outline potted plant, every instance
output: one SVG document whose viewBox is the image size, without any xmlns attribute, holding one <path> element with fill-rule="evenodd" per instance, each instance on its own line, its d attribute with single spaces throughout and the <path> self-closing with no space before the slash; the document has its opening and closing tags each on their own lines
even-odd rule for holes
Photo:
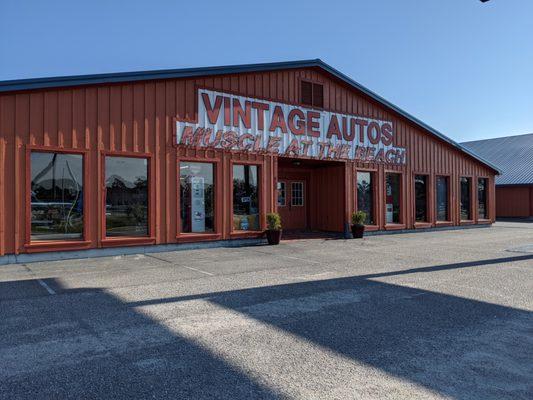
<svg viewBox="0 0 533 400">
<path fill-rule="evenodd" d="M 365 227 L 364 223 L 366 219 L 366 213 L 362 211 L 357 211 L 352 214 L 352 221 L 351 229 L 353 237 L 354 238 L 362 238 L 364 234 Z"/>
<path fill-rule="evenodd" d="M 281 219 L 279 214 L 275 213 L 269 213 L 266 215 L 267 223 L 267 228 L 266 232 L 267 240 L 270 245 L 275 245 L 279 244 L 281 237 L 282 232 Z"/>
</svg>

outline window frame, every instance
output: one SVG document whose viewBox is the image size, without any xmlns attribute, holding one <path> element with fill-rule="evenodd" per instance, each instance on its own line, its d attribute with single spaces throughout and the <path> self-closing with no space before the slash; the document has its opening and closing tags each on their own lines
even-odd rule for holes
<svg viewBox="0 0 533 400">
<path fill-rule="evenodd" d="M 265 189 L 264 183 L 267 179 L 263 176 L 265 172 L 264 162 L 247 160 L 230 160 L 229 171 L 229 205 L 228 209 L 229 215 L 229 234 L 231 238 L 247 237 L 254 236 L 259 236 L 263 234 L 265 229 L 264 215 L 266 206 L 264 203 L 265 199 L 265 196 L 263 192 Z M 259 230 L 233 230 L 233 169 L 234 165 L 256 165 L 258 169 L 257 177 L 258 175 L 258 188 L 259 194 L 258 198 L 259 210 Z"/>
<path fill-rule="evenodd" d="M 423 171 L 412 171 L 412 190 L 413 206 L 412 213 L 413 225 L 417 228 L 421 228 L 428 227 L 432 225 L 433 217 L 431 207 L 431 191 L 430 189 L 432 185 L 432 176 L 429 172 Z M 416 221 L 416 176 L 426 176 L 426 221 Z"/>
<path fill-rule="evenodd" d="M 476 196 L 475 202 L 476 204 L 476 217 L 478 221 L 483 222 L 487 222 L 491 221 L 490 198 L 490 178 L 487 176 L 481 175 L 476 177 L 476 190 L 475 188 Z M 478 197 L 479 191 L 479 179 L 485 179 L 486 181 L 486 192 L 485 197 L 486 195 L 486 200 L 487 218 L 479 218 L 479 201 Z"/>
<path fill-rule="evenodd" d="M 101 225 L 100 234 L 100 242 L 103 247 L 108 247 L 134 245 L 151 244 L 155 244 L 155 191 L 153 190 L 155 179 L 155 169 L 152 164 L 153 160 L 153 153 L 143 153 L 116 151 L 101 151 L 100 154 L 101 171 L 100 176 L 101 187 L 100 202 L 100 221 Z M 147 222 L 148 236 L 124 236 L 108 237 L 106 234 L 106 217 L 105 213 L 106 205 L 106 188 L 105 184 L 106 168 L 106 157 L 138 158 L 147 160 L 148 196 L 148 209 Z"/>
<path fill-rule="evenodd" d="M 452 188 L 451 184 L 452 180 L 452 175 L 450 174 L 439 173 L 435 175 L 435 179 L 433 189 L 435 193 L 434 199 L 435 225 L 438 226 L 448 226 L 453 225 L 454 218 L 452 214 L 453 213 L 452 200 L 453 199 L 452 194 Z M 448 205 L 447 210 L 447 214 L 448 220 L 438 220 L 437 214 L 437 202 L 438 198 L 437 193 L 437 181 L 439 177 L 445 177 L 447 181 L 447 203 Z"/>
<path fill-rule="evenodd" d="M 405 209 L 405 199 L 404 195 L 405 191 L 405 173 L 401 171 L 395 170 L 384 170 L 383 183 L 383 203 L 382 208 L 383 222 L 385 230 L 398 230 L 406 228 Z M 386 200 L 387 174 L 395 174 L 400 175 L 400 214 L 399 212 L 400 220 L 398 223 L 386 223 Z"/>
<path fill-rule="evenodd" d="M 91 243 L 89 239 L 90 235 L 90 228 L 89 224 L 90 218 L 90 207 L 85 207 L 86 199 L 91 198 L 92 194 L 92 188 L 90 184 L 90 162 L 89 151 L 84 149 L 66 149 L 61 147 L 51 146 L 26 145 L 25 164 L 25 177 L 26 181 L 25 188 L 26 189 L 24 210 L 25 214 L 24 233 L 24 242 L 23 247 L 28 253 L 46 251 L 72 250 L 89 248 Z M 44 240 L 31 240 L 31 233 L 31 152 L 42 153 L 53 153 L 77 155 L 82 155 L 84 205 L 83 210 L 83 230 L 82 237 L 78 239 Z"/>
<path fill-rule="evenodd" d="M 305 186 L 305 182 L 302 180 L 292 180 L 291 183 L 291 196 L 290 207 L 304 207 L 305 205 L 305 190 L 306 190 Z M 293 204 L 293 197 L 294 199 L 293 192 L 293 185 L 295 184 L 301 184 L 301 204 Z"/>
<path fill-rule="evenodd" d="M 321 110 L 325 110 L 325 101 L 326 97 L 325 92 L 326 92 L 324 83 L 314 80 L 300 77 L 298 80 L 298 104 L 306 108 Z M 306 104 L 302 102 L 302 82 L 305 82 L 311 84 L 311 104 Z M 314 104 L 314 85 L 322 85 L 322 106 L 318 106 Z"/>
<path fill-rule="evenodd" d="M 279 185 L 283 184 L 284 188 L 283 190 L 284 190 L 283 204 L 280 204 L 279 201 L 279 193 L 280 189 L 276 188 L 277 193 L 278 191 L 278 195 L 276 198 L 276 203 L 277 207 L 286 207 L 287 205 L 287 189 L 286 185 L 287 181 L 283 180 L 278 180 L 277 185 Z"/>
<path fill-rule="evenodd" d="M 379 216 L 378 195 L 379 185 L 378 178 L 379 176 L 378 169 L 370 168 L 357 168 L 356 166 L 355 171 L 354 210 L 358 211 L 358 191 L 357 184 L 358 186 L 357 173 L 360 172 L 366 172 L 371 174 L 372 188 L 372 219 L 374 222 L 373 224 L 365 225 L 366 229 L 371 230 L 378 230 L 379 226 L 379 222 L 378 220 Z"/>
<path fill-rule="evenodd" d="M 222 186 L 217 183 L 222 182 L 223 176 L 223 172 L 221 166 L 221 159 L 216 157 L 192 157 L 178 156 L 176 162 L 176 220 L 176 239 L 180 242 L 198 241 L 219 240 L 222 238 L 222 203 L 223 201 Z M 181 162 L 185 162 L 208 163 L 213 164 L 213 174 L 215 190 L 214 191 L 214 232 L 207 232 L 203 233 L 197 232 L 182 232 L 181 207 L 180 174 L 179 169 Z"/>
<path fill-rule="evenodd" d="M 458 216 L 459 223 L 462 225 L 466 225 L 475 223 L 476 219 L 476 215 L 474 215 L 476 199 L 476 194 L 477 186 L 478 185 L 474 186 L 474 176 L 470 175 L 460 174 L 457 184 L 458 184 L 458 194 L 457 198 Z M 462 219 L 461 214 L 461 182 L 462 178 L 470 179 L 470 199 L 469 203 L 470 211 L 470 219 Z"/>
</svg>

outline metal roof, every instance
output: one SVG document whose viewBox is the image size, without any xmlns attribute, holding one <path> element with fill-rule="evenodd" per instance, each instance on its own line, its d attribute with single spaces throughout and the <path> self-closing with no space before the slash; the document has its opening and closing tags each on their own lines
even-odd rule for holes
<svg viewBox="0 0 533 400">
<path fill-rule="evenodd" d="M 465 142 L 461 144 L 466 147 L 499 166 L 502 171 L 501 175 L 496 177 L 496 185 L 525 185 L 533 184 L 533 133 L 528 134 L 474 141 Z"/>
<path fill-rule="evenodd" d="M 488 161 L 406 112 L 319 59 L 253 64 L 177 69 L 144 71 L 88 75 L 70 76 L 18 80 L 0 81 L 0 92 L 20 91 L 71 86 L 127 82 L 151 80 L 170 79 L 254 72 L 259 72 L 286 69 L 308 68 L 310 67 L 322 69 L 350 86 L 362 92 L 384 106 L 391 109 L 416 125 L 427 131 L 460 151 L 465 153 L 499 173 L 499 169 Z"/>
</svg>

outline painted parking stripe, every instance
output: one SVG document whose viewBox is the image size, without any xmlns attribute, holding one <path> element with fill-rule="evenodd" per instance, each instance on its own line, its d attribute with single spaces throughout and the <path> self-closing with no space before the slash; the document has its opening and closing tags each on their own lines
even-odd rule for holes
<svg viewBox="0 0 533 400">
<path fill-rule="evenodd" d="M 271 256 L 275 256 L 289 259 L 302 261 L 315 264 L 324 264 L 321 262 L 307 259 L 298 257 L 275 253 L 271 253 L 259 250 L 253 249 L 251 250 L 258 253 L 265 254 Z"/>
<path fill-rule="evenodd" d="M 170 264 L 175 265 L 178 267 L 180 267 L 195 271 L 206 275 L 212 276 L 216 275 L 215 274 L 205 271 L 195 268 L 182 265 L 175 264 L 171 261 L 165 259 L 161 257 L 156 256 L 152 254 L 146 254 L 146 256 L 165 262 Z"/>
<path fill-rule="evenodd" d="M 46 282 L 41 279 L 37 279 L 38 283 L 47 290 L 47 292 L 51 295 L 55 295 L 56 293 Z"/>
<path fill-rule="evenodd" d="M 195 271 L 206 275 L 213 276 L 215 275 L 212 273 L 207 272 L 202 270 L 191 267 L 180 265 L 179 265 L 180 267 L 187 268 L 187 269 Z"/>
</svg>

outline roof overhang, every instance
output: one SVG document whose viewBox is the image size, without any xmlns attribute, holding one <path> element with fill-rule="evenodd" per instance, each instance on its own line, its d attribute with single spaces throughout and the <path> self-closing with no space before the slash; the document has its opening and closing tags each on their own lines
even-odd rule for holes
<svg viewBox="0 0 533 400">
<path fill-rule="evenodd" d="M 327 72 L 351 87 L 360 91 L 380 104 L 392 110 L 417 126 L 425 130 L 460 151 L 466 154 L 492 169 L 499 175 L 501 170 L 488 161 L 408 113 L 319 59 L 307 60 L 223 66 L 177 69 L 145 71 L 56 77 L 0 81 L 0 93 L 5 92 L 33 90 L 75 86 L 155 80 L 187 78 L 206 76 L 234 74 L 305 68 L 318 68 Z"/>
</svg>

